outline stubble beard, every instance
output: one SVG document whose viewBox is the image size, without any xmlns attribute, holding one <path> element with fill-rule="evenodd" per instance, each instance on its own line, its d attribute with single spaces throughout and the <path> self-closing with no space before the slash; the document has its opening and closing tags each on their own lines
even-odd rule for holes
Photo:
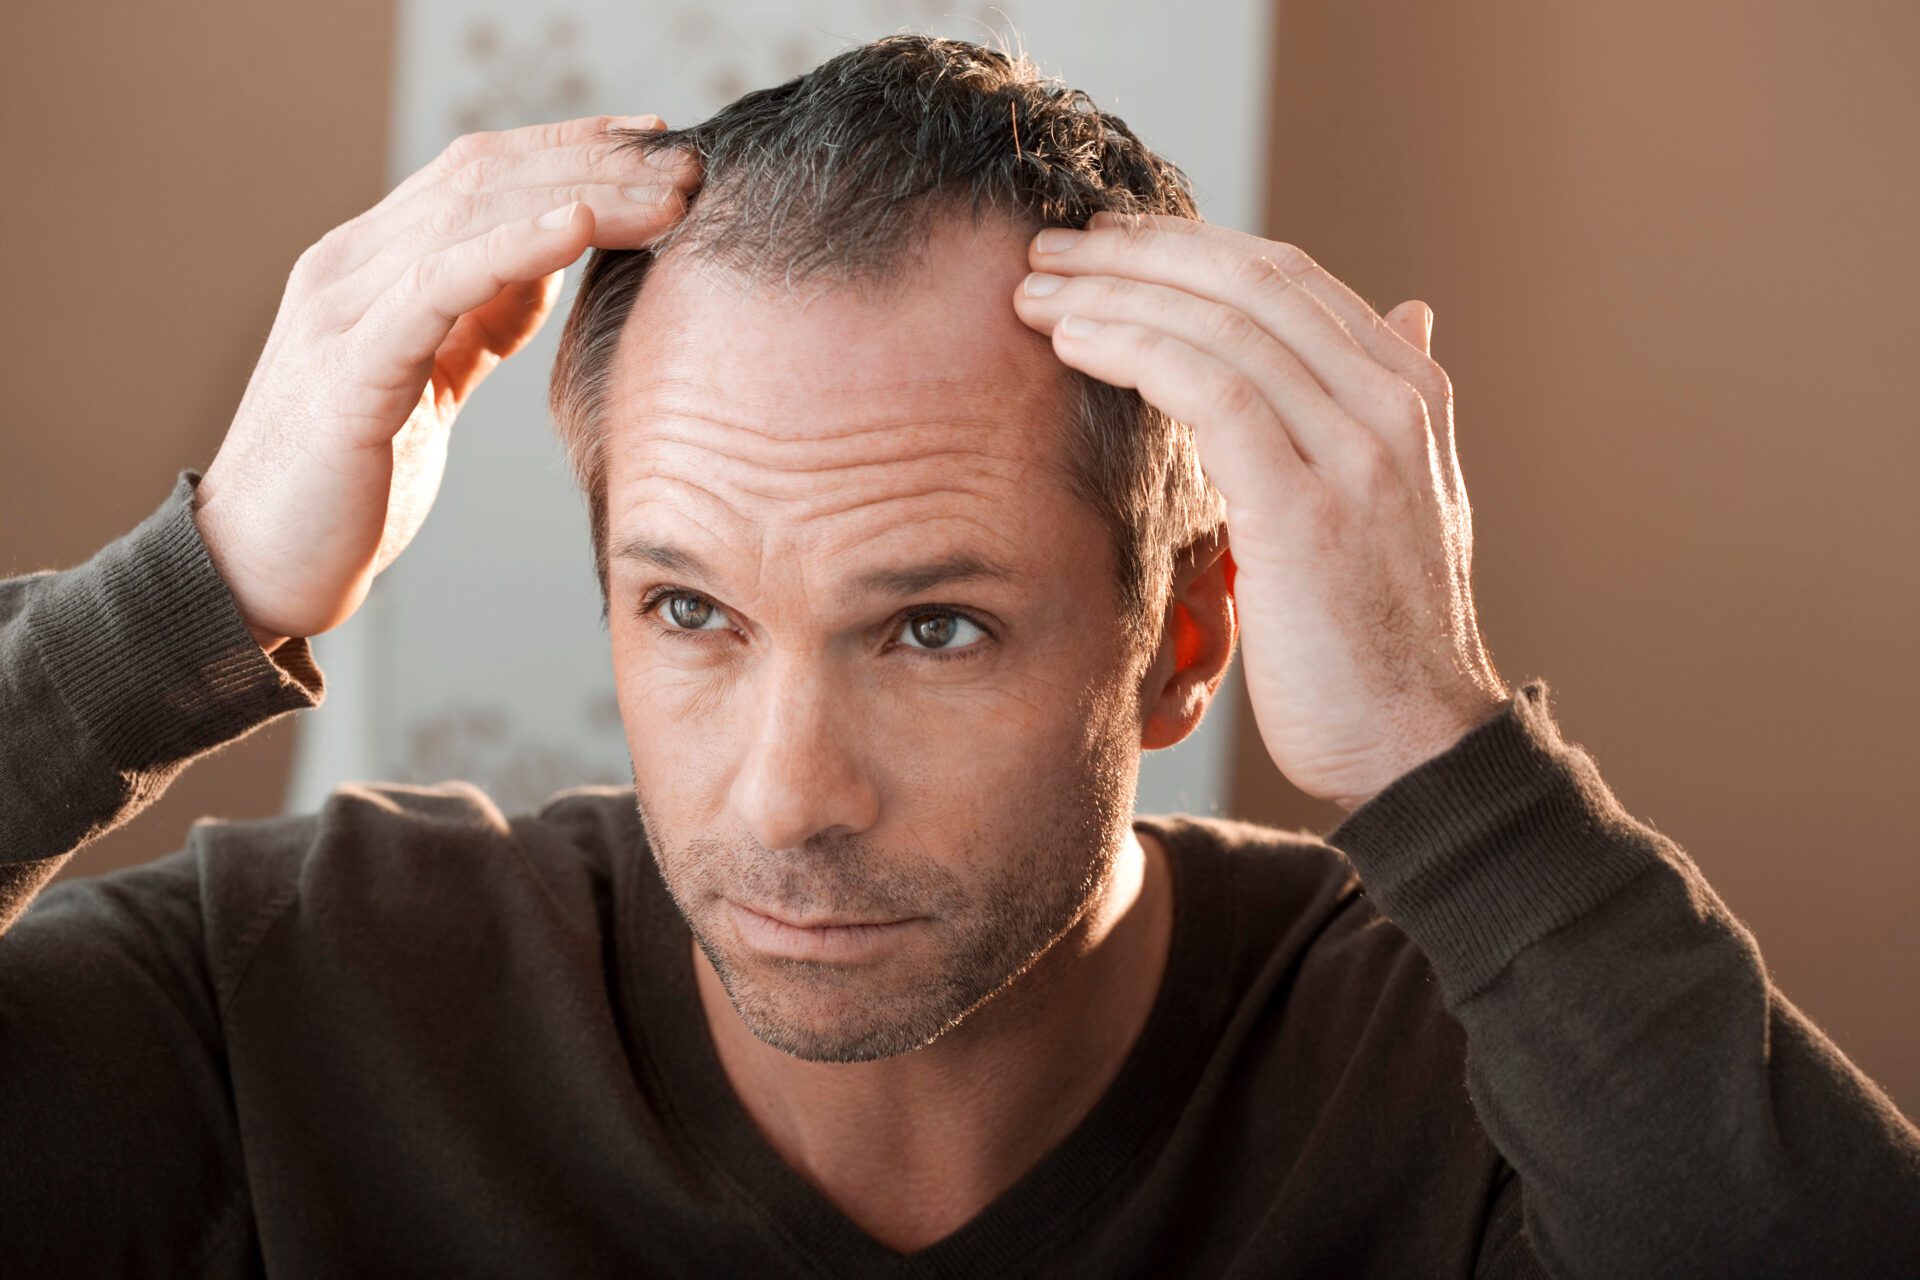
<svg viewBox="0 0 1920 1280">
<path fill-rule="evenodd" d="M 928 1046 L 1015 983 L 1109 894 L 1131 814 L 1139 747 L 1118 726 L 1098 734 L 1071 772 L 1015 801 L 1007 811 L 1020 816 L 977 844 L 937 861 L 889 855 L 859 837 L 778 853 L 756 848 L 742 855 L 720 840 L 698 837 L 674 845 L 650 820 L 635 777 L 636 805 L 652 858 L 680 914 L 722 984 L 736 1013 L 759 1040 L 799 1059 L 850 1064 L 886 1058 Z M 733 949 L 723 898 L 861 915 L 930 917 L 911 949 L 868 967 L 741 954 Z M 953 867 L 991 867 L 983 879 L 961 876 Z"/>
</svg>

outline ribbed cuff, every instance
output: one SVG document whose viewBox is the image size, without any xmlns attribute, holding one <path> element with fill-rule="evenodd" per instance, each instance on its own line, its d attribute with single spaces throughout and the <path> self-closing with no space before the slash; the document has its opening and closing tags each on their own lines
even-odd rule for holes
<svg viewBox="0 0 1920 1280">
<path fill-rule="evenodd" d="M 118 771 L 142 771 L 191 758 L 288 711 L 318 706 L 325 698 L 324 679 L 305 639 L 289 639 L 270 656 L 257 644 L 201 539 L 192 504 L 201 473 L 183 469 L 167 499 L 135 529 L 109 544 L 85 564 L 35 584 L 33 642 L 55 688 L 91 741 Z"/>
<path fill-rule="evenodd" d="M 1662 836 L 1628 816 L 1602 780 L 1590 755 L 1562 738 L 1548 710 L 1549 687 L 1543 679 L 1522 685 L 1503 712 L 1468 733 L 1449 750 L 1411 770 L 1353 812 L 1325 839 L 1349 858 L 1378 908 L 1409 935 L 1431 961 L 1450 1006 L 1456 1006 L 1486 987 L 1518 953 L 1548 933 L 1584 915 L 1639 874 L 1662 862 Z"/>
</svg>

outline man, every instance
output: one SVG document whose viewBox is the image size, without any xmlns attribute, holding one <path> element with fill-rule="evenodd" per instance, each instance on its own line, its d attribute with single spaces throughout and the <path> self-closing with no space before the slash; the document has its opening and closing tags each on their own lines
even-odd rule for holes
<svg viewBox="0 0 1920 1280">
<path fill-rule="evenodd" d="M 1495 674 L 1473 619 L 1469 514 L 1427 308 L 1407 302 L 1381 318 L 1298 249 L 1198 222 L 1181 175 L 1089 103 L 992 50 L 899 36 L 857 48 L 684 132 L 598 120 L 467 138 L 303 256 L 238 417 L 211 466 L 85 567 L 0 584 L 7 935 L 0 942 L 0 1232 L 31 1275 L 172 1269 L 198 1274 L 1123 1275 L 1899 1275 L 1920 1265 L 1920 1132 L 1769 983 L 1756 946 L 1675 845 L 1627 815 L 1549 717 L 1544 682 L 1513 690 Z M 635 789 L 581 788 L 509 819 L 471 787 L 343 786 L 317 815 L 196 826 L 188 847 L 149 866 L 35 893 L 74 847 L 139 810 L 192 757 L 324 692 L 305 639 L 340 623 L 426 517 L 459 406 L 551 311 L 561 268 L 597 246 L 563 338 L 552 403 L 588 503 Z M 1263 742 L 1290 779 L 1350 811 L 1328 840 L 1191 816 L 1130 818 L 1139 751 L 1175 744 L 1198 724 L 1238 641 Z"/>
</svg>

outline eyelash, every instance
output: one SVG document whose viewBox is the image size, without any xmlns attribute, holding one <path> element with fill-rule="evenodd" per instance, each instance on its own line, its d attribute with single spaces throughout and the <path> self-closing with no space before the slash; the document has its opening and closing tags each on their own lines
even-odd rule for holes
<svg viewBox="0 0 1920 1280">
<path fill-rule="evenodd" d="M 704 601 L 719 610 L 720 605 L 700 593 L 669 586 L 660 586 L 647 592 L 636 607 L 636 615 L 643 618 L 650 616 L 658 605 L 671 598 L 683 596 Z M 924 606 L 898 618 L 895 630 L 921 618 L 933 616 L 952 616 L 967 620 L 992 639 L 992 632 L 984 623 L 967 611 L 949 606 Z M 918 657 L 945 662 L 970 660 L 979 656 L 984 644 L 976 643 L 960 650 L 946 651 L 908 646 Z M 659 634 L 686 639 L 698 634 L 696 630 L 655 623 L 655 629 Z"/>
</svg>

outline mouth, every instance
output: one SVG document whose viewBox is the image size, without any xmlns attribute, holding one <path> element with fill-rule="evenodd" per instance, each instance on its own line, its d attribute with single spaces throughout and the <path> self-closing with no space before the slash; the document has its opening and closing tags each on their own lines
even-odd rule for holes
<svg viewBox="0 0 1920 1280">
<path fill-rule="evenodd" d="M 903 940 L 925 918 L 861 919 L 842 916 L 814 916 L 802 924 L 724 899 L 736 933 L 749 948 L 765 955 L 805 960 L 848 961 L 863 958 Z"/>
<path fill-rule="evenodd" d="M 848 916 L 817 916 L 801 919 L 767 909 L 747 907 L 743 904 L 733 904 L 774 922 L 801 929 L 838 928 L 882 926 L 904 922 L 913 917 L 867 919 Z"/>
</svg>

